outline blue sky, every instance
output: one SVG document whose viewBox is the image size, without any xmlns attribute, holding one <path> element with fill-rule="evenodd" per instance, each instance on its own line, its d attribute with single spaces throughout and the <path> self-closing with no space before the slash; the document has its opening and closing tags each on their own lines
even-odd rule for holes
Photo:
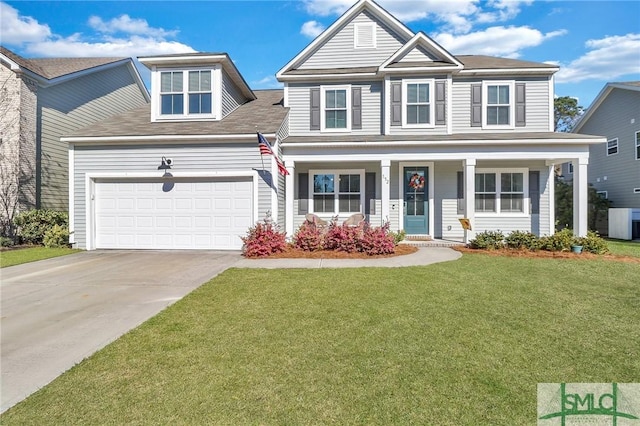
<svg viewBox="0 0 640 426">
<path fill-rule="evenodd" d="M 116 56 L 138 56 L 199 51 L 228 53 L 253 89 L 281 87 L 273 75 L 352 4 L 355 0 L 298 0 L 289 1 L 0 1 L 0 41 L 4 46 L 25 57 Z M 378 0 L 379 4 L 397 17 L 415 32 L 422 30 L 453 54 L 483 54 L 558 64 L 562 69 L 556 76 L 556 95 L 577 97 L 586 108 L 608 81 L 640 80 L 640 0 L 626 1 L 450 0 Z"/>
</svg>

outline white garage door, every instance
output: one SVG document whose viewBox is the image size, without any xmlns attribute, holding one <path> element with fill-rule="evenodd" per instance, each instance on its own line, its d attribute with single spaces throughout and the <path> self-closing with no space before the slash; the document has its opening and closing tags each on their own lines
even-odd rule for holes
<svg viewBox="0 0 640 426">
<path fill-rule="evenodd" d="M 95 182 L 95 201 L 96 248 L 129 249 L 241 249 L 242 243 L 241 238 L 253 223 L 253 181 L 233 179 L 182 180 L 176 179 L 138 182 L 124 181 L 115 182 L 103 181 Z"/>
</svg>

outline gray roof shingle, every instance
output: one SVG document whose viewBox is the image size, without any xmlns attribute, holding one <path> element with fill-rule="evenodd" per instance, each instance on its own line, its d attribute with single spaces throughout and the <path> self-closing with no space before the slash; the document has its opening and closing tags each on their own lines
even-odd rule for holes
<svg viewBox="0 0 640 426">
<path fill-rule="evenodd" d="M 24 58 L 4 47 L 0 46 L 0 52 L 16 63 L 20 66 L 40 76 L 50 80 L 56 78 L 108 64 L 125 60 L 130 58 L 120 57 L 100 57 L 78 58 L 34 58 L 30 59 Z"/>
<path fill-rule="evenodd" d="M 242 105 L 220 121 L 199 121 L 151 122 L 150 105 L 135 109 L 65 135 L 67 137 L 93 138 L 112 137 L 145 137 L 183 135 L 190 136 L 255 134 L 257 125 L 257 130 L 263 133 L 275 133 L 281 126 L 288 111 L 283 105 L 283 90 L 258 90 L 254 91 L 257 98 Z"/>
</svg>

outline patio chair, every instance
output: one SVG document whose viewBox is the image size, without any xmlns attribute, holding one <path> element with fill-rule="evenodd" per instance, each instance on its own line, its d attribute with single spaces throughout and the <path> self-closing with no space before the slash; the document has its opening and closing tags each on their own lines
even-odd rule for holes
<svg viewBox="0 0 640 426">
<path fill-rule="evenodd" d="M 359 226 L 364 223 L 365 219 L 365 215 L 361 213 L 357 213 L 352 215 L 344 221 L 343 225 L 348 226 L 352 226 L 356 227 Z"/>
<path fill-rule="evenodd" d="M 310 214 L 305 214 L 305 218 L 308 223 L 312 223 L 318 227 L 323 227 L 327 226 L 328 222 L 324 220 L 317 216 L 317 215 L 308 213 Z"/>
</svg>

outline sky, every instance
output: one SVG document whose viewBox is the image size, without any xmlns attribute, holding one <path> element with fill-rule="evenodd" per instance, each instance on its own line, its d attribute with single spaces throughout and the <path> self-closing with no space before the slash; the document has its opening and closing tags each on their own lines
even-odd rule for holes
<svg viewBox="0 0 640 426">
<path fill-rule="evenodd" d="M 294 57 L 353 4 L 356 0 L 206 1 L 0 1 L 0 43 L 25 58 L 50 57 L 106 56 L 130 57 L 191 52 L 227 52 L 253 90 L 283 87 L 275 78 L 276 72 Z M 422 31 L 453 54 L 481 54 L 557 64 L 561 69 L 555 76 L 555 95 L 577 97 L 581 106 L 588 107 L 608 81 L 640 81 L 640 0 L 614 1 L 468 0 L 378 0 L 379 4 L 403 22 L 414 32 Z M 142 77 L 148 82 L 148 70 L 141 66 Z"/>
</svg>

